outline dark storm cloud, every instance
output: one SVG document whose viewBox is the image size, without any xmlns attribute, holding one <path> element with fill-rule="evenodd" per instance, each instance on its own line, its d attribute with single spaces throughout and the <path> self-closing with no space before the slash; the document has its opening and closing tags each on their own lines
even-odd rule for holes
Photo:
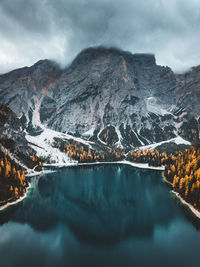
<svg viewBox="0 0 200 267">
<path fill-rule="evenodd" d="M 148 52 L 156 54 L 157 62 L 162 65 L 168 65 L 177 71 L 186 69 L 194 65 L 200 64 L 200 52 L 199 48 L 200 38 L 200 1 L 196 0 L 104 0 L 10 0 L 0 0 L 0 72 L 6 71 L 24 65 L 29 65 L 42 58 L 51 58 L 57 60 L 62 66 L 66 65 L 83 49 L 89 46 L 103 45 L 108 46 L 113 46 L 136 53 L 137 52 Z"/>
</svg>

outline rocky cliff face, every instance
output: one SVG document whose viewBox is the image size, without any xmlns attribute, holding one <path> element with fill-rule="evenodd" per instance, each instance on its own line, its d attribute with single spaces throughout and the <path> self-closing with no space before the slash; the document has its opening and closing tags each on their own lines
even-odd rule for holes
<svg viewBox="0 0 200 267">
<path fill-rule="evenodd" d="M 62 70 L 54 62 L 46 60 L 38 62 L 30 68 L 23 68 L 0 76 L 0 101 L 13 109 L 30 133 L 40 128 L 42 124 L 57 131 L 64 132 L 90 140 L 94 140 L 108 145 L 139 146 L 169 139 L 179 135 L 193 142 L 199 140 L 199 122 L 200 108 L 198 104 L 200 99 L 200 67 L 193 68 L 189 72 L 182 75 L 175 75 L 169 67 L 157 66 L 154 55 L 144 54 L 132 54 L 115 49 L 106 49 L 101 47 L 87 49 L 80 53 L 68 68 Z"/>
<path fill-rule="evenodd" d="M 18 165 L 22 167 L 26 170 L 27 166 L 32 167 L 33 166 L 30 154 L 30 151 L 27 140 L 26 140 L 22 122 L 20 120 L 10 108 L 5 106 L 4 104 L 0 103 L 0 153 L 3 153 L 4 155 L 8 155 L 9 158 Z"/>
<path fill-rule="evenodd" d="M 0 102 L 4 103 L 7 106 L 11 107 L 14 113 L 20 118 L 26 127 L 32 125 L 32 115 L 40 98 L 43 98 L 47 91 L 49 86 L 59 78 L 61 71 L 56 63 L 48 60 L 42 60 L 34 64 L 31 68 L 26 67 L 12 71 L 6 74 L 0 76 Z"/>
<path fill-rule="evenodd" d="M 9 142 L 11 148 L 11 144 L 21 143 L 25 142 L 25 134 L 24 134 L 22 129 L 22 125 L 20 121 L 17 117 L 12 111 L 9 107 L 7 107 L 1 103 L 0 104 L 0 127 L 1 141 L 6 135 L 6 143 L 9 149 Z"/>
</svg>

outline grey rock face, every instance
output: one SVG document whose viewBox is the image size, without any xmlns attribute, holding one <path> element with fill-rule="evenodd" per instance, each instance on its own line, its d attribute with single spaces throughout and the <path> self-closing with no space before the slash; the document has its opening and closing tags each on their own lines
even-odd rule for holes
<svg viewBox="0 0 200 267">
<path fill-rule="evenodd" d="M 27 120 L 30 115 L 30 112 L 35 109 L 35 104 L 41 96 L 45 87 L 50 83 L 55 80 L 60 76 L 61 72 L 57 64 L 51 61 L 47 60 L 42 60 L 34 64 L 31 68 L 26 67 L 12 71 L 6 74 L 0 76 L 0 102 L 4 103 L 6 106 L 10 106 L 15 113 L 20 117 L 24 114 Z"/>
<path fill-rule="evenodd" d="M 12 152 L 16 154 L 23 154 L 28 157 L 28 147 L 27 143 L 23 129 L 23 126 L 21 122 L 9 107 L 6 107 L 4 104 L 0 103 L 0 134 L 1 136 L 0 140 L 0 144 L 3 144 L 4 147 L 8 149 Z"/>
<path fill-rule="evenodd" d="M 179 134 L 185 138 L 195 142 L 199 137 L 199 125 L 198 121 L 200 110 L 198 103 L 200 99 L 200 67 L 193 68 L 190 72 L 182 75 L 175 75 L 170 68 L 156 65 L 155 55 L 143 54 L 133 54 L 115 49 L 106 49 L 102 47 L 89 48 L 80 53 L 68 68 L 62 70 L 52 61 L 40 61 L 31 67 L 17 70 L 0 76 L 0 101 L 11 106 L 18 116 L 23 118 L 27 122 L 26 126 L 32 126 L 32 113 L 38 107 L 41 121 L 51 128 L 60 131 L 74 134 L 86 139 L 97 140 L 112 145 L 129 145 L 138 146 L 166 140 L 174 137 Z M 192 131 L 187 131 L 189 126 Z"/>
</svg>

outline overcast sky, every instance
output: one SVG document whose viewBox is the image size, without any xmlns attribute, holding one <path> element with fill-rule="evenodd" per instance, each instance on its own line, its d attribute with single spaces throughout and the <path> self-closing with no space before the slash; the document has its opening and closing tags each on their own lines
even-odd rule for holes
<svg viewBox="0 0 200 267">
<path fill-rule="evenodd" d="M 143 52 L 148 53 L 154 53 L 158 64 L 170 66 L 176 72 L 184 71 L 190 67 L 200 64 L 200 0 L 0 0 L 0 73 L 8 71 L 12 69 L 24 66 L 29 66 L 41 59 L 47 58 L 56 60 L 63 66 L 69 64 L 78 53 L 83 49 L 87 47 L 101 45 L 118 47 L 133 53 Z"/>
</svg>

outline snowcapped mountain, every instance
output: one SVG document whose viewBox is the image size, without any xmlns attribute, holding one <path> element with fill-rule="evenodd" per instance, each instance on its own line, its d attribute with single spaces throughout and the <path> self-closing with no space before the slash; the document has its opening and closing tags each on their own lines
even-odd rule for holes
<svg viewBox="0 0 200 267">
<path fill-rule="evenodd" d="M 105 145 L 138 147 L 171 139 L 180 136 L 194 143 L 199 140 L 200 92 L 200 67 L 195 67 L 185 74 L 179 75 L 175 74 L 170 68 L 157 65 L 154 55 L 148 54 L 133 54 L 115 49 L 108 49 L 101 47 L 85 49 L 79 54 L 69 67 L 62 69 L 54 62 L 47 60 L 41 60 L 32 66 L 19 69 L 0 76 L 0 101 L 11 108 L 18 116 L 29 135 L 39 135 L 46 128 L 90 141 L 99 142 Z"/>
</svg>

